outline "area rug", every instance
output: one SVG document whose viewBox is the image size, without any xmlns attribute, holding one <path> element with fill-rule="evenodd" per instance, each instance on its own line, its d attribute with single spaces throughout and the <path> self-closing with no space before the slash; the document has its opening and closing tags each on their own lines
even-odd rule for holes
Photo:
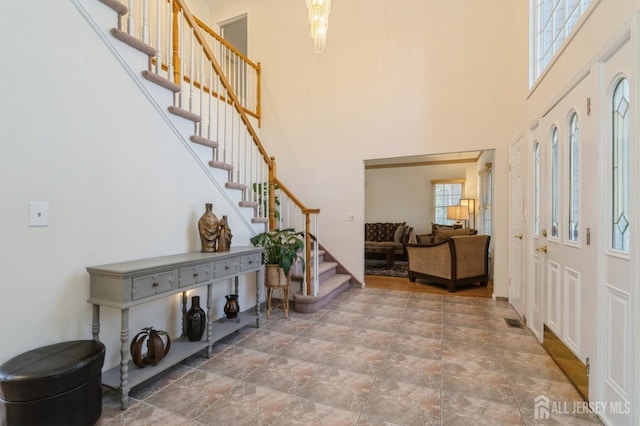
<svg viewBox="0 0 640 426">
<path fill-rule="evenodd" d="M 386 260 L 365 259 L 365 275 L 393 276 L 396 277 L 408 277 L 408 262 L 404 261 L 395 261 L 394 266 L 390 269 L 386 269 Z"/>
</svg>

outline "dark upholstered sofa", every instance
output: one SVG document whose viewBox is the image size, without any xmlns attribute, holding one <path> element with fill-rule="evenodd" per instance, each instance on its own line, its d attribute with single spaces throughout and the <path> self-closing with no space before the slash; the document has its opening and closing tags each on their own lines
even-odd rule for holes
<svg viewBox="0 0 640 426">
<path fill-rule="evenodd" d="M 490 235 L 453 235 L 435 242 L 424 244 L 410 244 L 406 245 L 409 265 L 409 278 L 411 282 L 415 282 L 417 278 L 423 279 L 429 283 L 445 284 L 449 292 L 454 292 L 457 286 L 478 283 L 482 286 L 487 286 L 489 278 L 489 249 Z"/>
<path fill-rule="evenodd" d="M 365 223 L 365 255 L 376 254 L 386 254 L 387 263 L 393 265 L 393 261 L 401 256 L 406 256 L 406 246 L 411 238 L 412 228 L 405 223 L 407 222 L 397 223 L 384 222 L 386 223 Z"/>
</svg>

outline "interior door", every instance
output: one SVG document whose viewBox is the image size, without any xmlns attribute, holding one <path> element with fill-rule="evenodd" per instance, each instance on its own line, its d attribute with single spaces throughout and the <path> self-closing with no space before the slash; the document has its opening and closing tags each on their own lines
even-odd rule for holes
<svg viewBox="0 0 640 426">
<path fill-rule="evenodd" d="M 509 302 L 521 317 L 526 319 L 523 300 L 524 276 L 524 263 L 523 250 L 524 190 L 522 176 L 522 150 L 523 140 L 521 136 L 510 148 L 510 164 L 509 168 L 510 184 L 510 225 L 509 280 Z"/>
<path fill-rule="evenodd" d="M 546 188 L 544 164 L 541 160 L 545 154 L 545 146 L 532 136 L 533 142 L 530 153 L 530 169 L 529 184 L 530 192 L 528 214 L 528 243 L 529 263 L 527 283 L 527 325 L 541 342 L 543 341 L 544 309 L 544 290 L 546 283 L 545 259 L 544 251 L 540 249 L 546 245 L 546 230 L 543 236 L 543 229 L 547 228 L 545 218 L 540 212 L 546 212 L 546 194 L 541 193 L 542 189 Z"/>
</svg>

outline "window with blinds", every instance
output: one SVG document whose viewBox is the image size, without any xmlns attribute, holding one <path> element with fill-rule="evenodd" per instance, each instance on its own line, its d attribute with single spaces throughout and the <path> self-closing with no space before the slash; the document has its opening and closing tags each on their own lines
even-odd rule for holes
<svg viewBox="0 0 640 426">
<path fill-rule="evenodd" d="M 479 173 L 480 178 L 479 181 L 479 233 L 482 234 L 490 235 L 492 230 L 492 163 L 486 163 L 484 168 Z"/>
</svg>

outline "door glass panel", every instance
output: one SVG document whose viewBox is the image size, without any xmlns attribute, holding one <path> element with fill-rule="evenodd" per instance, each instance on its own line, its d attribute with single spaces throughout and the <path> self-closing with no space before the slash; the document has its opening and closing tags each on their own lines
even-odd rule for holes
<svg viewBox="0 0 640 426">
<path fill-rule="evenodd" d="M 534 165 L 533 169 L 534 173 L 534 198 L 533 202 L 534 214 L 534 235 L 540 235 L 540 149 L 539 144 L 536 140 L 534 147 Z"/>
<path fill-rule="evenodd" d="M 569 156 L 569 202 L 568 235 L 569 241 L 578 241 L 579 197 L 579 145 L 578 122 L 577 114 L 573 113 L 570 120 Z"/>
<path fill-rule="evenodd" d="M 551 238 L 557 239 L 559 235 L 559 231 L 558 227 L 559 221 L 559 156 L 558 135 L 558 131 L 556 127 L 552 128 L 551 141 Z"/>
<path fill-rule="evenodd" d="M 629 87 L 628 80 L 622 79 L 617 85 L 613 94 L 612 135 L 612 218 L 612 248 L 617 250 L 628 251 L 629 247 L 629 139 L 630 130 L 629 103 Z"/>
</svg>

